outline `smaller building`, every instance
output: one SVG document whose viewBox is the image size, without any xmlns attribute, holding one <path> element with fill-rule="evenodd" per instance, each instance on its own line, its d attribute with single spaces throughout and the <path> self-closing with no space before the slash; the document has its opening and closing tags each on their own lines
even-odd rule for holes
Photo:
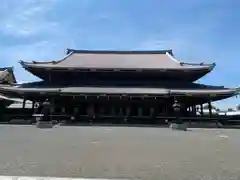
<svg viewBox="0 0 240 180">
<path fill-rule="evenodd" d="M 12 85 L 16 83 L 16 79 L 14 74 L 13 72 L 13 68 L 11 67 L 2 67 L 4 68 L 0 68 L 0 86 L 8 85 Z M 11 104 L 15 101 L 14 100 L 10 98 L 9 97 L 2 94 L 0 94 L 0 118 L 1 120 L 5 119 L 3 117 L 5 113 L 6 108 Z"/>
</svg>

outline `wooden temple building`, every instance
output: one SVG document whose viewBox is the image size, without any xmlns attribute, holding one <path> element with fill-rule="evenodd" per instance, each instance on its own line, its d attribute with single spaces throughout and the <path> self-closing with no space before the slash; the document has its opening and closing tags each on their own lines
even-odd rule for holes
<svg viewBox="0 0 240 180">
<path fill-rule="evenodd" d="M 13 72 L 13 68 L 11 67 L 2 67 L 4 68 L 0 68 L 0 86 L 3 85 L 12 85 L 16 83 L 16 79 Z M 0 93 L 0 119 L 3 119 L 3 116 L 5 112 L 7 107 L 15 101 L 10 98 Z"/>
<path fill-rule="evenodd" d="M 153 51 L 126 51 L 78 50 L 68 49 L 65 57 L 59 60 L 48 62 L 36 62 L 38 61 L 27 62 L 21 61 L 20 63 L 27 71 L 40 78 L 42 81 L 30 83 L 26 83 L 18 86 L 8 85 L 0 87 L 0 92 L 11 96 L 33 101 L 41 104 L 43 102 L 47 100 L 51 103 L 51 113 L 53 118 L 58 118 L 62 116 L 70 121 L 99 123 L 103 122 L 118 123 L 143 123 L 145 124 L 164 123 L 166 119 L 171 119 L 173 116 L 173 103 L 177 100 L 181 105 L 181 117 L 195 117 L 198 110 L 203 116 L 203 104 L 209 103 L 209 116 L 211 119 L 211 102 L 231 97 L 237 95 L 237 90 L 220 86 L 213 86 L 196 83 L 195 81 L 212 71 L 215 67 L 215 63 L 211 64 L 199 63 L 201 64 L 186 63 L 178 61 L 171 50 Z"/>
</svg>

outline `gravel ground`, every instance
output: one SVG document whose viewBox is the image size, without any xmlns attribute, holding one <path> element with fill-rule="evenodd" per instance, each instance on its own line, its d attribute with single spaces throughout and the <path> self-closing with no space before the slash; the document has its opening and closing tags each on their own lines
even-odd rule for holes
<svg viewBox="0 0 240 180">
<path fill-rule="evenodd" d="M 236 179 L 240 179 L 240 130 L 228 129 L 192 129 L 186 132 L 178 131 L 173 131 L 167 128 L 127 127 L 56 127 L 52 129 L 38 129 L 32 126 L 0 125 L 0 175 L 33 176 L 81 177 L 92 178 L 116 178 L 139 179 L 149 180 L 156 179 L 172 180 L 219 179 L 223 180 Z"/>
</svg>

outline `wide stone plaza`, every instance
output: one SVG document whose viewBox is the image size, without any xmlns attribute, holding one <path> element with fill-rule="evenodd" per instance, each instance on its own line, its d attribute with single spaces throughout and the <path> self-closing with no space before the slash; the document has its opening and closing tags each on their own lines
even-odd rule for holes
<svg viewBox="0 0 240 180">
<path fill-rule="evenodd" d="M 175 179 L 179 180 L 184 179 L 192 180 L 199 179 L 240 179 L 240 131 L 236 129 L 191 129 L 187 132 L 183 131 L 176 131 L 166 128 L 134 127 L 72 127 L 60 126 L 49 129 L 38 129 L 34 126 L 0 125 L 0 175 L 19 176 L 45 176 L 68 177 L 103 178 L 146 179 L 165 179 Z"/>
</svg>

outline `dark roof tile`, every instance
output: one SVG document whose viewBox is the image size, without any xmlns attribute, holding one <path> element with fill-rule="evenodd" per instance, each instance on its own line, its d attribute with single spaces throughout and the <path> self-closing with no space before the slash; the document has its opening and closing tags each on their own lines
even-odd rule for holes
<svg viewBox="0 0 240 180">
<path fill-rule="evenodd" d="M 61 60 L 57 61 L 38 63 L 34 62 L 32 63 L 20 62 L 25 67 L 27 66 L 43 68 L 80 68 L 113 69 L 183 69 L 181 70 L 188 69 L 199 69 L 205 68 L 210 70 L 216 65 L 212 64 L 196 64 L 182 63 L 174 58 L 171 50 L 155 51 L 105 51 L 75 50 L 68 50 L 68 55 Z"/>
</svg>

